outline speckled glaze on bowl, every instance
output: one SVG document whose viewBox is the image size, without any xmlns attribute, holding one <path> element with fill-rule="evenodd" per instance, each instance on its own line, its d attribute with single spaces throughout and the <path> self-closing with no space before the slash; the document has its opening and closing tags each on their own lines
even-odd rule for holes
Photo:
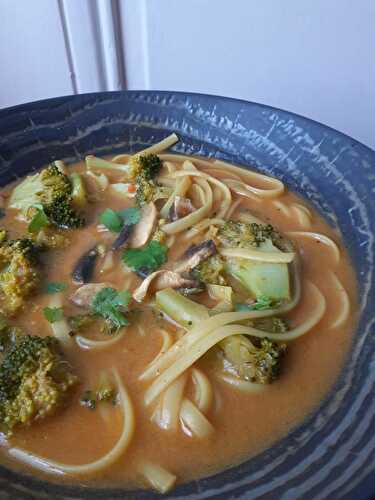
<svg viewBox="0 0 375 500">
<path fill-rule="evenodd" d="M 219 97 L 185 93 L 135 92 L 100 93 L 59 98 L 27 104 L 0 111 L 0 183 L 4 185 L 16 176 L 23 175 L 55 159 L 78 160 L 90 153 L 101 155 L 123 151 L 135 151 L 159 140 L 174 130 L 182 140 L 174 149 L 178 152 L 226 159 L 276 176 L 315 205 L 331 224 L 340 228 L 356 268 L 359 285 L 361 315 L 352 350 L 341 375 L 334 388 L 313 415 L 270 449 L 243 464 L 206 479 L 179 486 L 169 495 L 159 498 L 202 499 L 338 499 L 363 500 L 375 496 L 375 292 L 374 276 L 375 192 L 375 153 L 347 136 L 303 117 L 261 105 Z M 75 499 L 156 499 L 160 496 L 146 491 L 103 490 L 53 485 L 0 468 L 0 499 Z"/>
</svg>

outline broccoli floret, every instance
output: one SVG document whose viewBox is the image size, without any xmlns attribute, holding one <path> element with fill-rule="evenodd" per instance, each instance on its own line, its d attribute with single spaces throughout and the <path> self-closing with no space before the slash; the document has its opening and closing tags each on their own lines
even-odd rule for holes
<svg viewBox="0 0 375 500">
<path fill-rule="evenodd" d="M 162 163 L 160 159 L 157 155 L 153 154 L 149 154 L 147 155 L 134 155 L 130 160 L 130 169 L 129 173 L 132 178 L 135 179 L 140 175 L 147 180 L 151 180 L 155 178 L 159 173 L 162 167 Z"/>
<path fill-rule="evenodd" d="M 273 229 L 272 225 L 266 225 L 254 223 L 245 223 L 230 220 L 220 227 L 217 236 L 220 242 L 225 246 L 243 248 L 252 248 L 257 247 L 268 239 L 275 240 L 279 237 L 278 233 Z"/>
<path fill-rule="evenodd" d="M 0 245 L 0 313 L 6 316 L 12 316 L 22 307 L 26 299 L 38 286 L 40 279 L 40 273 L 38 267 L 38 256 L 40 252 L 40 248 L 31 239 L 19 239 L 15 240 L 3 241 Z"/>
<path fill-rule="evenodd" d="M 7 345 L 2 363 L 0 367 L 0 432 L 10 435 L 14 427 L 18 425 L 26 425 L 50 415 L 60 406 L 69 390 L 77 381 L 77 377 L 71 373 L 69 365 L 63 358 L 60 352 L 58 340 L 53 337 L 44 337 L 25 335 L 17 333 Z"/>
<path fill-rule="evenodd" d="M 72 193 L 73 188 L 69 177 L 59 170 L 56 166 L 52 164 L 33 176 L 29 176 L 14 189 L 10 199 L 9 207 L 21 210 L 26 219 L 30 220 L 34 217 L 38 210 L 42 209 L 48 218 L 50 224 L 65 229 L 73 229 L 83 225 L 84 221 L 73 208 L 72 203 L 73 202 Z"/>
<path fill-rule="evenodd" d="M 223 275 L 225 270 L 224 266 L 224 262 L 220 255 L 216 254 L 203 261 L 197 266 L 193 269 L 192 274 L 193 277 L 203 283 L 208 284 L 213 284 L 225 286 L 227 283 Z"/>
<path fill-rule="evenodd" d="M 142 206 L 152 201 L 156 201 L 160 199 L 164 199 L 169 198 L 172 192 L 170 188 L 156 184 L 154 181 L 148 181 L 142 177 L 138 177 L 136 181 L 136 186 L 137 188 L 135 200 L 138 206 Z"/>
<path fill-rule="evenodd" d="M 162 162 L 158 156 L 153 154 L 147 155 L 136 155 L 131 158 L 129 165 L 130 168 L 129 173 L 130 177 L 135 183 L 137 190 L 135 199 L 138 206 L 142 206 L 150 202 L 159 199 L 168 197 L 171 193 L 171 189 L 158 185 L 154 180 L 160 171 L 162 166 Z"/>
<path fill-rule="evenodd" d="M 49 204 L 44 206 L 44 210 L 50 222 L 55 226 L 62 229 L 73 229 L 81 227 L 84 223 L 83 219 L 81 217 L 75 210 L 71 205 L 72 201 L 71 196 L 62 195 L 56 196 L 54 200 Z"/>
<path fill-rule="evenodd" d="M 154 193 L 157 187 L 153 180 L 148 180 L 141 175 L 136 177 L 136 190 L 137 188 L 135 200 L 138 206 L 142 206 L 152 201 L 153 201 Z"/>
<path fill-rule="evenodd" d="M 221 341 L 219 345 L 223 352 L 224 356 L 224 366 L 229 364 L 230 369 L 234 370 L 237 376 L 245 380 L 261 384 L 268 384 L 273 382 L 279 375 L 282 359 L 286 349 L 286 345 L 273 342 L 266 338 L 252 341 L 244 335 L 233 335 Z"/>
</svg>

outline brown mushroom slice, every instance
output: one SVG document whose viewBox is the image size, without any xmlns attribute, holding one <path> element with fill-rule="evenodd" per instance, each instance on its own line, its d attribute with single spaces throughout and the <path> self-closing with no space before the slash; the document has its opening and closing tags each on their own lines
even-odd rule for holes
<svg viewBox="0 0 375 500">
<path fill-rule="evenodd" d="M 155 281 L 154 286 L 155 290 L 161 290 L 165 288 L 172 288 L 195 289 L 199 288 L 199 283 L 197 280 L 182 276 L 181 274 L 171 271 L 164 271 L 164 273 L 159 275 Z"/>
<path fill-rule="evenodd" d="M 174 288 L 187 290 L 189 289 L 198 290 L 200 285 L 198 281 L 193 279 L 182 276 L 176 272 L 165 270 L 159 270 L 149 275 L 133 293 L 133 298 L 138 302 L 142 302 L 146 296 L 152 283 L 153 290 L 161 290 L 167 288 Z"/>
<path fill-rule="evenodd" d="M 171 207 L 169 211 L 169 219 L 173 222 L 193 212 L 195 209 L 190 199 L 178 196 L 176 196 Z"/>
<path fill-rule="evenodd" d="M 129 243 L 129 240 L 133 230 L 134 225 L 124 225 L 120 232 L 118 236 L 112 244 L 111 249 L 115 251 L 116 250 L 126 247 Z"/>
<path fill-rule="evenodd" d="M 139 222 L 134 226 L 131 237 L 129 241 L 131 248 L 138 248 L 146 244 L 150 237 L 153 231 L 156 224 L 157 218 L 157 210 L 155 204 L 152 202 L 144 206 L 141 211 L 141 218 Z"/>
<path fill-rule="evenodd" d="M 86 283 L 90 281 L 94 273 L 95 266 L 98 255 L 98 248 L 96 244 L 95 246 L 90 249 L 83 254 L 76 263 L 74 267 L 71 275 L 73 281 L 77 284 L 82 284 Z"/>
<path fill-rule="evenodd" d="M 185 252 L 179 261 L 175 265 L 173 270 L 178 273 L 182 273 L 189 272 L 203 261 L 217 253 L 216 245 L 213 240 L 207 240 L 197 245 L 191 245 Z"/>
<path fill-rule="evenodd" d="M 80 286 L 70 297 L 70 300 L 76 305 L 80 307 L 85 307 L 89 308 L 91 305 L 94 298 L 99 292 L 105 288 L 110 288 L 113 286 L 109 283 L 91 283 Z"/>
</svg>

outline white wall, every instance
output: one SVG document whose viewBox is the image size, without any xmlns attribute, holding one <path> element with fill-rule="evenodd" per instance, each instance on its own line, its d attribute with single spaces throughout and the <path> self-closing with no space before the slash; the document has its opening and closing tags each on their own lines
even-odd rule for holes
<svg viewBox="0 0 375 500">
<path fill-rule="evenodd" d="M 375 0 L 168 0 L 0 0 L 0 17 L 6 15 L 9 21 L 0 31 L 0 65 L 10 70 L 0 73 L 0 106 L 55 95 L 105 89 L 136 88 L 197 91 L 232 96 L 269 104 L 302 114 L 341 130 L 375 148 L 375 64 L 374 59 L 375 37 Z"/>
<path fill-rule="evenodd" d="M 0 0 L 0 17 L 1 21 L 0 34 L 0 107 L 3 107 L 28 101 L 72 93 L 73 89 L 57 2 L 49 0 Z"/>
</svg>

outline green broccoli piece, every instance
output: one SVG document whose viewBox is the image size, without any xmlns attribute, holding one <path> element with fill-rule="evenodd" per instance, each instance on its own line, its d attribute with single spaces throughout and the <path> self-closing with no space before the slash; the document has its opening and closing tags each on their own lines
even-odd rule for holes
<svg viewBox="0 0 375 500">
<path fill-rule="evenodd" d="M 158 185 L 154 180 L 160 171 L 162 166 L 162 162 L 158 156 L 154 154 L 150 154 L 148 155 L 135 155 L 130 159 L 129 168 L 130 166 L 129 175 L 133 182 L 135 182 L 137 190 L 135 199 L 138 206 L 142 206 L 152 201 L 156 201 L 158 199 L 170 197 L 171 189 Z"/>
<path fill-rule="evenodd" d="M 31 293 L 35 291 L 40 281 L 40 272 L 38 266 L 38 257 L 41 249 L 31 239 L 19 239 L 15 240 L 3 241 L 0 245 L 0 313 L 8 317 L 14 315 L 24 304 L 25 300 Z"/>
<path fill-rule="evenodd" d="M 71 205 L 71 197 L 63 194 L 56 197 L 49 205 L 44 206 L 44 210 L 50 222 L 55 226 L 62 229 L 73 229 L 78 228 L 84 225 L 84 221 Z"/>
<path fill-rule="evenodd" d="M 147 179 L 140 175 L 135 179 L 136 185 L 136 195 L 135 199 L 137 206 L 142 206 L 153 201 L 155 190 L 158 188 L 155 182 L 151 180 L 147 180 Z"/>
<path fill-rule="evenodd" d="M 290 294 L 289 271 L 287 263 L 272 263 L 233 258 L 225 261 L 225 271 L 230 275 L 239 280 L 244 287 L 249 291 L 252 296 L 258 299 L 261 296 L 266 296 L 275 301 L 290 300 Z M 288 242 L 270 225 L 259 224 L 255 223 L 245 223 L 233 221 L 227 221 L 219 230 L 217 236 L 220 243 L 224 246 L 233 248 L 248 249 L 256 248 L 263 252 L 281 252 L 288 246 Z"/>
<path fill-rule="evenodd" d="M 266 225 L 254 223 L 245 223 L 230 220 L 220 227 L 218 232 L 217 237 L 223 246 L 242 248 L 251 248 L 258 247 L 267 240 L 276 241 L 279 237 L 278 233 L 273 228 L 270 224 Z"/>
<path fill-rule="evenodd" d="M 20 425 L 26 425 L 50 415 L 60 406 L 65 399 L 66 394 L 77 381 L 77 377 L 71 373 L 69 365 L 64 359 L 60 351 L 58 340 L 53 337 L 44 337 L 25 335 L 19 333 L 13 334 L 6 344 L 4 357 L 0 367 L 0 431 L 11 436 L 14 427 Z"/>
<path fill-rule="evenodd" d="M 223 275 L 225 270 L 224 262 L 220 255 L 216 254 L 204 260 L 194 268 L 191 274 L 196 279 L 203 283 L 208 284 L 213 284 L 225 286 L 227 285 L 226 279 Z"/>
<path fill-rule="evenodd" d="M 229 364 L 229 368 L 235 371 L 236 375 L 245 380 L 260 384 L 267 384 L 271 383 L 278 378 L 280 371 L 282 359 L 286 349 L 286 345 L 273 342 L 266 338 L 252 341 L 248 337 L 241 335 L 233 335 L 226 338 L 220 342 L 219 346 L 223 353 L 224 357 L 224 367 Z"/>
<path fill-rule="evenodd" d="M 80 216 L 73 207 L 73 196 L 72 198 L 73 187 L 69 177 L 59 170 L 57 166 L 53 164 L 34 175 L 26 177 L 13 191 L 9 202 L 9 206 L 22 211 L 25 218 L 30 221 L 42 210 L 52 225 L 64 229 L 72 229 L 80 227 L 84 224 L 84 220 Z"/>
<path fill-rule="evenodd" d="M 157 155 L 153 154 L 146 155 L 135 155 L 131 158 L 129 163 L 130 167 L 129 173 L 131 178 L 135 179 L 140 176 L 147 180 L 151 180 L 155 178 L 159 173 L 162 167 L 162 163 L 160 159 Z"/>
</svg>

